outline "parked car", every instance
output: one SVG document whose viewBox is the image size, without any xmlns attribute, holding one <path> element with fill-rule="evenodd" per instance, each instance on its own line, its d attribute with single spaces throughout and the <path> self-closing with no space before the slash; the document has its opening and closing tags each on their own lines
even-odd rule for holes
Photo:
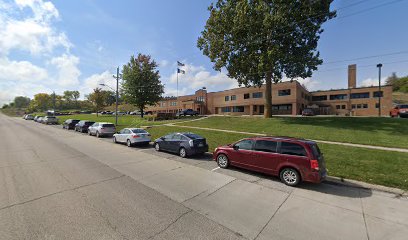
<svg viewBox="0 0 408 240">
<path fill-rule="evenodd" d="M 66 130 L 74 129 L 76 124 L 81 120 L 73 119 L 67 119 L 62 125 L 63 129 L 68 129 Z"/>
<path fill-rule="evenodd" d="M 230 166 L 234 166 L 263 173 L 280 177 L 281 181 L 287 185 L 294 186 L 302 181 L 318 183 L 325 179 L 326 175 L 325 161 L 323 155 L 320 151 L 318 145 L 313 141 L 293 138 L 281 137 L 256 137 L 252 138 L 243 139 L 235 143 L 216 148 L 213 154 L 213 160 L 217 161 L 219 167 L 226 168 Z"/>
<path fill-rule="evenodd" d="M 178 153 L 180 157 L 184 158 L 193 155 L 199 154 L 203 154 L 208 151 L 208 145 L 205 138 L 193 133 L 172 133 L 165 136 L 159 138 L 154 141 L 154 146 L 157 151 L 166 151 L 176 153 Z"/>
<path fill-rule="evenodd" d="M 126 112 L 121 112 L 119 111 L 117 112 L 118 116 L 121 116 L 126 115 Z M 113 112 L 112 115 L 116 115 L 116 112 Z"/>
<path fill-rule="evenodd" d="M 42 123 L 45 124 L 58 124 L 58 119 L 54 116 L 46 116 L 42 119 Z"/>
<path fill-rule="evenodd" d="M 97 122 L 92 125 L 88 127 L 88 135 L 94 135 L 99 138 L 99 137 L 106 136 L 113 136 L 114 133 L 115 135 L 116 130 L 115 125 L 111 123 L 103 122 Z"/>
<path fill-rule="evenodd" d="M 74 130 L 83 133 L 88 131 L 89 126 L 93 125 L 96 122 L 87 120 L 84 120 L 80 121 L 76 124 Z"/>
<path fill-rule="evenodd" d="M 199 113 L 198 112 L 193 110 L 194 109 L 186 109 L 184 110 L 183 110 L 177 113 L 176 116 L 197 116 Z"/>
<path fill-rule="evenodd" d="M 36 119 L 38 120 L 36 122 L 38 123 L 42 123 L 44 117 L 40 117 Z"/>
<path fill-rule="evenodd" d="M 34 120 L 34 116 L 30 114 L 27 114 L 24 119 L 27 120 Z"/>
<path fill-rule="evenodd" d="M 302 115 L 303 116 L 315 116 L 315 114 L 313 110 L 314 109 L 309 108 L 305 108 L 304 110 L 303 108 Z"/>
<path fill-rule="evenodd" d="M 148 132 L 143 129 L 137 128 L 125 128 L 120 131 L 114 134 L 113 137 L 113 142 L 116 143 L 126 143 L 128 147 L 130 147 L 137 144 L 145 145 L 149 144 L 151 140 L 151 136 Z"/>
<path fill-rule="evenodd" d="M 408 117 L 408 105 L 406 104 L 402 104 L 395 106 L 390 112 L 390 116 L 393 117 L 399 117 L 404 118 Z"/>
<path fill-rule="evenodd" d="M 36 122 L 38 122 L 38 120 L 41 116 L 42 117 L 44 116 L 36 115 L 33 120 Z"/>
</svg>

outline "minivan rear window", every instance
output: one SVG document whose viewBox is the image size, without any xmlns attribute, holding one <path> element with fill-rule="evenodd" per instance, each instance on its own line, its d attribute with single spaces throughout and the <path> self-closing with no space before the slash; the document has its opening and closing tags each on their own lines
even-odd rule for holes
<svg viewBox="0 0 408 240">
<path fill-rule="evenodd" d="M 114 124 L 102 124 L 102 127 L 115 127 Z"/>
<path fill-rule="evenodd" d="M 313 155 L 315 159 L 319 159 L 321 155 L 321 152 L 318 146 L 316 145 L 318 144 L 310 144 L 311 150 L 312 148 Z"/>
<path fill-rule="evenodd" d="M 295 143 L 285 142 L 281 142 L 281 153 L 284 154 L 299 156 L 307 156 L 306 150 L 305 150 L 303 146 L 300 145 Z"/>
</svg>

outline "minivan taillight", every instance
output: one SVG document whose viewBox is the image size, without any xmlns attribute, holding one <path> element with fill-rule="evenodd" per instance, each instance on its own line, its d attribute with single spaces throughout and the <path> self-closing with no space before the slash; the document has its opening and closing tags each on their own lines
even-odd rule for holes
<svg viewBox="0 0 408 240">
<path fill-rule="evenodd" d="M 311 169 L 317 171 L 319 171 L 319 164 L 318 160 L 310 160 Z"/>
</svg>

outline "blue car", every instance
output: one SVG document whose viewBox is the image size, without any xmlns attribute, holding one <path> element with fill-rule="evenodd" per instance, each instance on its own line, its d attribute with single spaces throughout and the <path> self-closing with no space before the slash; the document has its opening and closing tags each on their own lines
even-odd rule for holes
<svg viewBox="0 0 408 240">
<path fill-rule="evenodd" d="M 206 139 L 196 134 L 187 132 L 185 133 L 172 133 L 159 138 L 155 140 L 154 145 L 156 151 L 164 151 L 171 152 L 179 154 L 180 157 L 184 158 L 190 156 L 199 154 L 203 154 L 208 151 L 208 144 L 206 143 Z"/>
</svg>

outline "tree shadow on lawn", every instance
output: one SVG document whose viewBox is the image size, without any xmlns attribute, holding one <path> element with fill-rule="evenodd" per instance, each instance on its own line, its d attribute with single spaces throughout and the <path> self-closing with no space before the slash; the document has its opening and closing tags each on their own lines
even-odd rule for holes
<svg viewBox="0 0 408 240">
<path fill-rule="evenodd" d="M 387 132 L 390 134 L 396 135 L 407 136 L 408 134 L 408 119 L 377 118 L 375 117 L 280 117 L 278 118 L 287 124 L 295 125 L 316 126 L 330 128 L 372 132 L 381 131 Z"/>
</svg>

